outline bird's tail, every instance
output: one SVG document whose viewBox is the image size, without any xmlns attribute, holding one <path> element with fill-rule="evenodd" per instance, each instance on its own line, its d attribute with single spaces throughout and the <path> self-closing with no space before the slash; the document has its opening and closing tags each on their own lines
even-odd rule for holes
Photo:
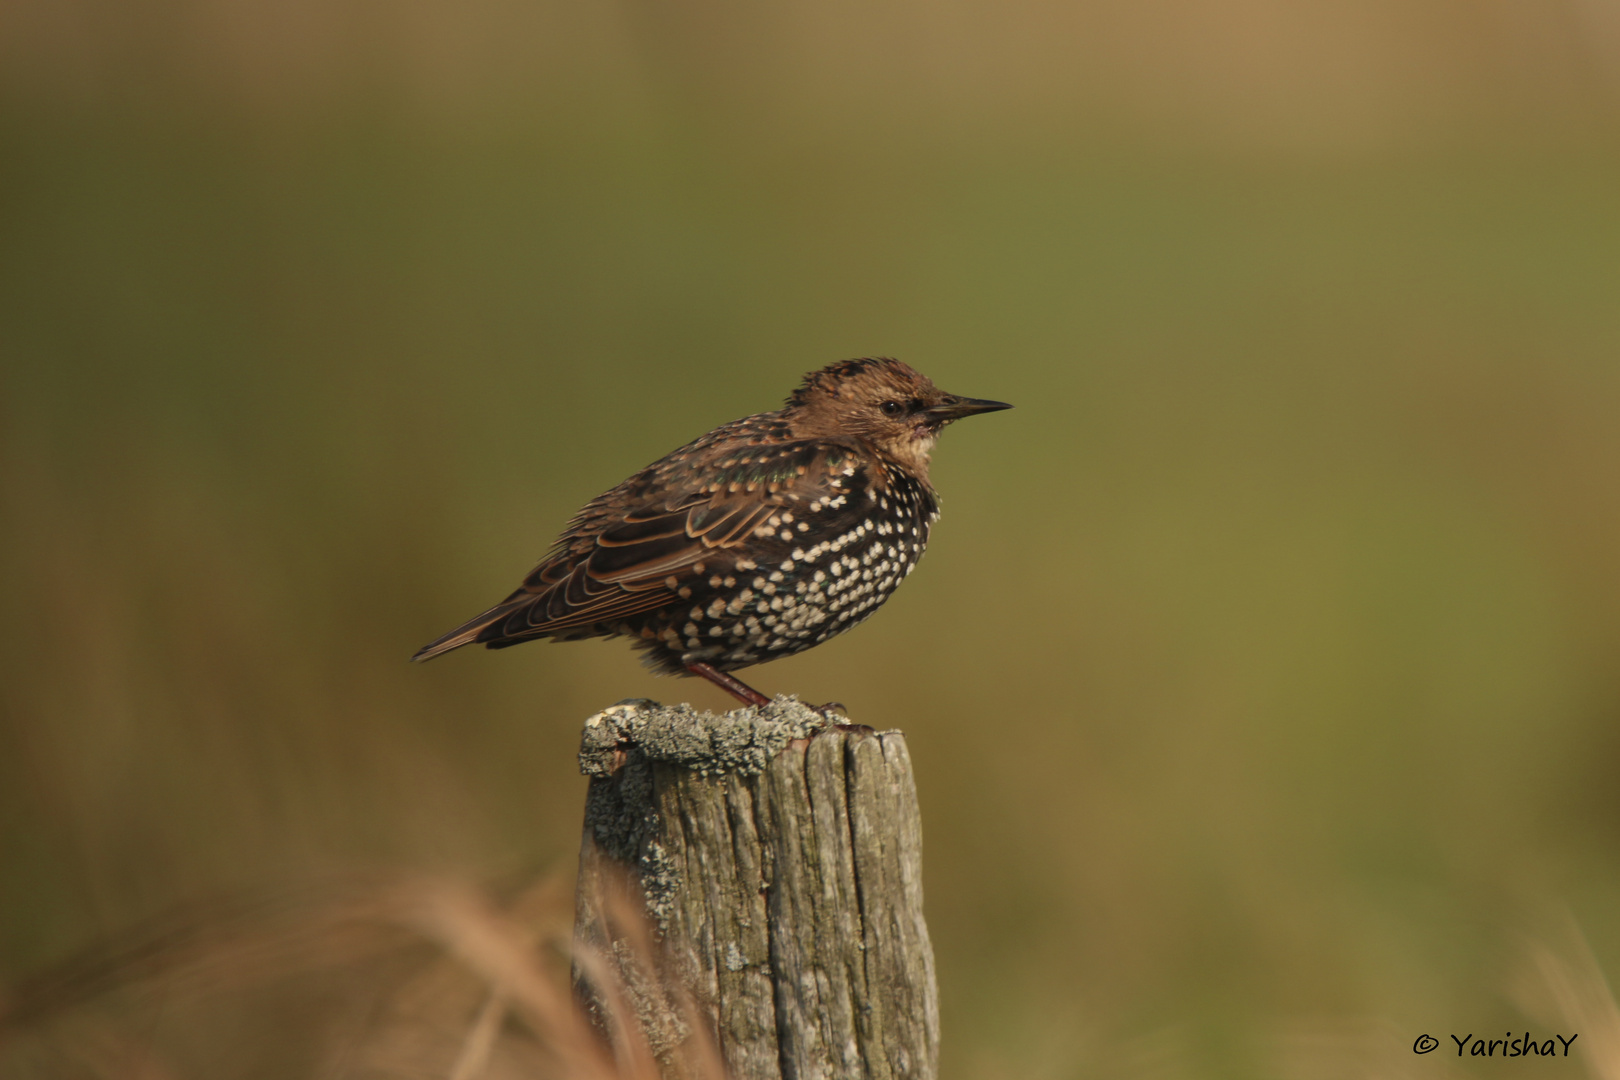
<svg viewBox="0 0 1620 1080">
<path fill-rule="evenodd" d="M 534 595 L 525 593 L 520 597 L 511 598 L 466 622 L 418 650 L 410 659 L 414 662 L 422 662 L 465 645 L 478 642 L 483 631 L 503 620 L 514 611 L 532 601 Z"/>
</svg>

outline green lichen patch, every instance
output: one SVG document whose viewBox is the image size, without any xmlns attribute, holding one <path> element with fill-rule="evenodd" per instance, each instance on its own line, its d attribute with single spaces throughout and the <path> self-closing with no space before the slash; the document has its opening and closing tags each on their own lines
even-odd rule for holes
<svg viewBox="0 0 1620 1080">
<path fill-rule="evenodd" d="M 730 774 L 749 776 L 763 772 L 770 760 L 793 740 L 810 737 L 830 726 L 831 721 L 789 695 L 780 695 L 766 705 L 744 707 L 721 714 L 699 712 L 686 704 L 666 706 L 640 698 L 621 702 L 586 719 L 578 758 L 583 775 L 606 778 L 623 765 L 629 749 L 638 748 L 647 760 L 683 766 L 703 776 Z"/>
</svg>

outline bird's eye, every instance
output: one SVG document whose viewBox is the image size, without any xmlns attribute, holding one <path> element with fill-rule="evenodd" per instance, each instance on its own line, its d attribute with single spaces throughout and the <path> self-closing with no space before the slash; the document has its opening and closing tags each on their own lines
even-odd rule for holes
<svg viewBox="0 0 1620 1080">
<path fill-rule="evenodd" d="M 893 417 L 899 415 L 904 411 L 904 407 L 901 403 L 893 401 L 886 401 L 880 407 L 882 412 L 887 416 Z"/>
</svg>

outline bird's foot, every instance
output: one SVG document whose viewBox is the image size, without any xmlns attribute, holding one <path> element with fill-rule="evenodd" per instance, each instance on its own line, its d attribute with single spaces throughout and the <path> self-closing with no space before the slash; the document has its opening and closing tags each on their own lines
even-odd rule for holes
<svg viewBox="0 0 1620 1080">
<path fill-rule="evenodd" d="M 690 674 L 703 678 L 725 690 L 747 705 L 760 706 L 770 704 L 771 699 L 728 673 L 721 672 L 707 664 L 699 662 L 687 664 L 686 669 Z M 864 725 L 835 722 L 848 719 L 848 708 L 841 702 L 833 701 L 820 705 L 805 705 L 814 712 L 829 721 L 834 721 L 831 725 L 835 729 L 853 734 L 874 734 L 876 729 Z"/>
<path fill-rule="evenodd" d="M 808 706 L 813 711 L 828 721 L 832 721 L 831 728 L 846 734 L 867 736 L 876 734 L 876 729 L 864 724 L 847 722 L 849 718 L 847 707 L 841 702 L 834 701 L 818 706 Z"/>
</svg>

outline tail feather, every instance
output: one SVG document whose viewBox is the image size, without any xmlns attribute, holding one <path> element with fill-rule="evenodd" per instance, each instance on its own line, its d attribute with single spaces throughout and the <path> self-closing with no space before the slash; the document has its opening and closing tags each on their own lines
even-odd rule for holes
<svg viewBox="0 0 1620 1080">
<path fill-rule="evenodd" d="M 465 645 L 478 642 L 483 631 L 503 620 L 514 611 L 534 600 L 533 594 L 527 594 L 520 598 L 509 599 L 466 622 L 418 650 L 410 659 L 414 662 L 422 662 Z"/>
</svg>

